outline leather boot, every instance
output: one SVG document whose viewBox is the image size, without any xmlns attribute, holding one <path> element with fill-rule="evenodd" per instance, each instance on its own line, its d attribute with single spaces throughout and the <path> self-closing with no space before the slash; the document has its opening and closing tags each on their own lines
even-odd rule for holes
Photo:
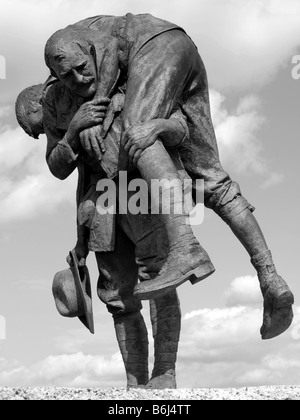
<svg viewBox="0 0 300 420">
<path fill-rule="evenodd" d="M 263 324 L 261 330 L 262 340 L 271 339 L 276 337 L 285 332 L 291 324 L 293 319 L 293 313 L 292 306 L 294 302 L 294 297 L 287 284 L 277 273 L 273 262 L 272 257 L 261 229 L 253 214 L 254 209 L 241 194 L 238 184 L 232 182 L 218 194 L 220 198 L 212 207 L 215 212 L 227 223 L 235 235 L 244 246 L 251 258 L 252 263 L 257 272 L 264 300 L 264 307 Z"/>
<path fill-rule="evenodd" d="M 208 255 L 196 239 L 189 223 L 189 217 L 184 208 L 183 201 L 183 186 L 177 171 L 169 155 L 160 141 L 157 141 L 154 145 L 145 150 L 138 162 L 137 166 L 144 179 L 148 184 L 151 194 L 152 206 L 159 210 L 159 215 L 166 230 L 168 238 L 169 252 L 168 257 L 157 277 L 153 280 L 145 281 L 136 286 L 134 293 L 135 296 L 142 300 L 155 299 L 169 292 L 184 283 L 185 281 L 190 280 L 194 283 L 204 279 L 212 274 L 215 270 Z M 161 188 L 157 196 L 153 192 L 151 180 L 167 180 L 166 185 L 161 184 Z M 164 198 L 170 196 L 170 208 L 164 207 Z M 179 207 L 180 209 L 180 214 L 176 214 Z M 172 186 L 170 189 L 170 182 L 172 182 Z"/>
<path fill-rule="evenodd" d="M 154 367 L 151 379 L 146 388 L 149 389 L 176 389 L 176 371 L 175 371 L 180 334 L 181 324 L 181 315 L 179 299 L 176 291 L 172 291 L 171 293 L 155 300 L 150 300 L 150 312 L 153 331 L 155 355 Z"/>
<path fill-rule="evenodd" d="M 114 315 L 114 321 L 116 334 L 120 350 L 123 358 L 127 379 L 127 389 L 136 388 L 145 388 L 149 380 L 148 355 L 148 332 L 143 318 L 140 312 L 132 314 L 118 315 Z"/>
<path fill-rule="evenodd" d="M 293 313 L 292 306 L 294 303 L 294 297 L 287 284 L 282 277 L 278 275 L 275 267 L 273 263 L 271 252 L 269 251 L 264 253 L 258 254 L 251 259 L 252 263 L 257 271 L 261 289 L 264 299 L 264 312 L 263 325 L 261 329 L 262 338 L 265 340 L 274 338 L 285 332 L 290 326 L 293 320 Z"/>
</svg>

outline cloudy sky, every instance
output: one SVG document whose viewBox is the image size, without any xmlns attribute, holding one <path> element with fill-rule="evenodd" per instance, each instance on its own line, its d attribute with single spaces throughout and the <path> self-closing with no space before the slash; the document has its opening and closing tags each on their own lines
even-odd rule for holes
<svg viewBox="0 0 300 420">
<path fill-rule="evenodd" d="M 44 81 L 48 74 L 43 59 L 44 44 L 54 31 L 86 17 L 102 14 L 122 15 L 127 12 L 138 13 L 148 12 L 181 25 L 195 41 L 207 67 L 210 85 L 212 109 L 223 165 L 240 184 L 244 194 L 256 208 L 256 215 L 264 231 L 280 272 L 289 283 L 296 296 L 295 321 L 289 332 L 270 342 L 261 342 L 259 331 L 262 319 L 262 300 L 254 270 L 245 251 L 222 221 L 208 211 L 198 234 L 202 244 L 208 251 L 217 269 L 216 274 L 197 286 L 185 285 L 179 289 L 183 315 L 182 334 L 178 364 L 178 386 L 183 387 L 246 386 L 272 384 L 300 384 L 300 284 L 298 280 L 299 220 L 299 189 L 300 80 L 292 79 L 293 57 L 300 53 L 300 0 L 171 0 L 163 2 L 159 0 L 87 0 L 83 3 L 77 0 L 0 0 L 0 65 L 6 62 L 6 80 L 0 80 L 0 244 L 1 274 L 0 313 L 0 386 L 125 386 L 125 380 L 111 319 L 102 303 L 94 299 L 96 336 L 90 335 L 78 321 L 59 318 L 50 292 L 54 273 L 65 268 L 65 257 L 75 242 L 75 196 L 76 176 L 62 182 L 55 179 L 49 172 L 45 162 L 45 138 L 35 142 L 23 133 L 15 121 L 13 107 L 17 94 L 25 87 Z M 88 261 L 95 292 L 97 273 L 93 254 Z M 146 303 L 144 313 L 149 325 L 148 308 Z M 5 74 L 1 67 L 0 78 Z"/>
</svg>

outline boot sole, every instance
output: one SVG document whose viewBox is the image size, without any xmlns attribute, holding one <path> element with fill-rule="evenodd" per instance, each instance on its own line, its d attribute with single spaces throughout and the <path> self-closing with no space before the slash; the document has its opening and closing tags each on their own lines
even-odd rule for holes
<svg viewBox="0 0 300 420">
<path fill-rule="evenodd" d="M 208 277 L 214 273 L 215 269 L 211 262 L 207 262 L 202 265 L 192 270 L 185 274 L 180 276 L 174 281 L 168 284 L 155 284 L 155 280 L 144 281 L 137 286 L 134 291 L 134 296 L 141 300 L 149 300 L 158 298 L 166 294 L 175 289 L 181 285 L 185 282 L 189 280 L 194 284 Z"/>
<path fill-rule="evenodd" d="M 294 303 L 294 297 L 291 291 L 288 290 L 282 293 L 281 295 L 274 299 L 274 301 L 271 312 L 272 325 L 269 329 L 262 327 L 261 331 L 262 339 L 265 340 L 269 340 L 277 337 L 284 333 L 291 326 L 293 319 L 293 313 L 292 306 Z"/>
<path fill-rule="evenodd" d="M 270 329 L 266 329 L 262 327 L 261 332 L 262 340 L 269 340 L 275 338 L 279 336 L 288 330 L 292 323 L 294 317 L 293 313 L 292 306 L 288 306 L 286 307 L 278 308 L 276 313 L 272 314 L 272 325 Z"/>
</svg>

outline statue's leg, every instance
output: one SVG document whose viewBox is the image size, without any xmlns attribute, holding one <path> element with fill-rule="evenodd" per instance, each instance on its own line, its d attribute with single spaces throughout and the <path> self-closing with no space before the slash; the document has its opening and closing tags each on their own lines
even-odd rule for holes
<svg viewBox="0 0 300 420">
<path fill-rule="evenodd" d="M 271 339 L 281 334 L 287 330 L 291 324 L 293 319 L 293 313 L 292 306 L 294 302 L 294 297 L 287 284 L 277 273 L 272 257 L 261 229 L 253 214 L 254 208 L 245 200 L 241 194 L 238 184 L 230 182 L 222 188 L 214 193 L 208 202 L 213 209 L 229 226 L 235 235 L 244 246 L 251 258 L 252 263 L 257 272 L 261 289 L 264 299 L 264 314 L 263 325 L 261 329 L 261 334 L 263 339 Z"/>
<path fill-rule="evenodd" d="M 176 364 L 181 325 L 181 315 L 180 304 L 176 290 L 169 293 L 169 294 L 157 299 L 150 301 L 150 313 L 153 332 L 155 354 L 154 367 L 151 379 L 146 387 L 149 389 L 176 389 Z"/>
<path fill-rule="evenodd" d="M 141 302 L 133 296 L 133 291 L 138 279 L 138 270 L 135 260 L 135 248 L 133 244 L 117 225 L 115 252 L 110 252 L 96 253 L 96 256 L 100 275 L 98 283 L 98 296 L 107 306 L 108 310 L 113 316 L 117 339 L 124 363 L 127 379 L 127 388 L 144 387 L 148 382 L 149 378 L 148 355 L 148 332 L 143 318 L 140 312 L 142 308 Z"/>
<path fill-rule="evenodd" d="M 175 372 L 178 348 L 181 326 L 181 317 L 180 304 L 176 289 L 163 296 L 150 301 L 150 313 L 154 339 L 155 357 L 153 373 L 147 388 L 157 389 L 176 388 L 176 376 Z M 136 261 L 139 268 L 139 277 L 142 282 L 156 277 L 168 256 L 168 241 L 165 229 L 161 224 L 159 218 L 155 215 L 132 215 L 128 214 L 120 217 L 122 228 L 127 235 L 136 245 Z"/>
<path fill-rule="evenodd" d="M 148 334 L 144 319 L 140 311 L 135 313 L 118 314 L 113 316 L 116 334 L 117 339 L 122 356 L 126 372 L 127 380 L 127 389 L 136 388 L 144 388 L 149 379 L 148 362 Z"/>
</svg>

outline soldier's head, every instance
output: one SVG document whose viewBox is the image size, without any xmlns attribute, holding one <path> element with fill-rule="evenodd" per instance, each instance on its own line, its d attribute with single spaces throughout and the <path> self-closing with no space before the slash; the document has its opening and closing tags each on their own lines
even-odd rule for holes
<svg viewBox="0 0 300 420">
<path fill-rule="evenodd" d="M 44 85 L 40 84 L 27 88 L 20 93 L 17 99 L 15 107 L 16 115 L 19 124 L 28 135 L 38 140 L 40 134 L 44 134 L 43 123 L 43 117 L 42 100 Z"/>
<path fill-rule="evenodd" d="M 84 98 L 90 98 L 94 96 L 96 92 L 98 82 L 95 58 L 95 51 L 94 46 L 90 43 L 85 35 L 86 31 L 83 29 L 76 29 L 68 28 L 56 32 L 48 41 L 45 48 L 45 60 L 47 65 L 50 69 L 52 75 L 57 78 L 75 94 Z"/>
</svg>

